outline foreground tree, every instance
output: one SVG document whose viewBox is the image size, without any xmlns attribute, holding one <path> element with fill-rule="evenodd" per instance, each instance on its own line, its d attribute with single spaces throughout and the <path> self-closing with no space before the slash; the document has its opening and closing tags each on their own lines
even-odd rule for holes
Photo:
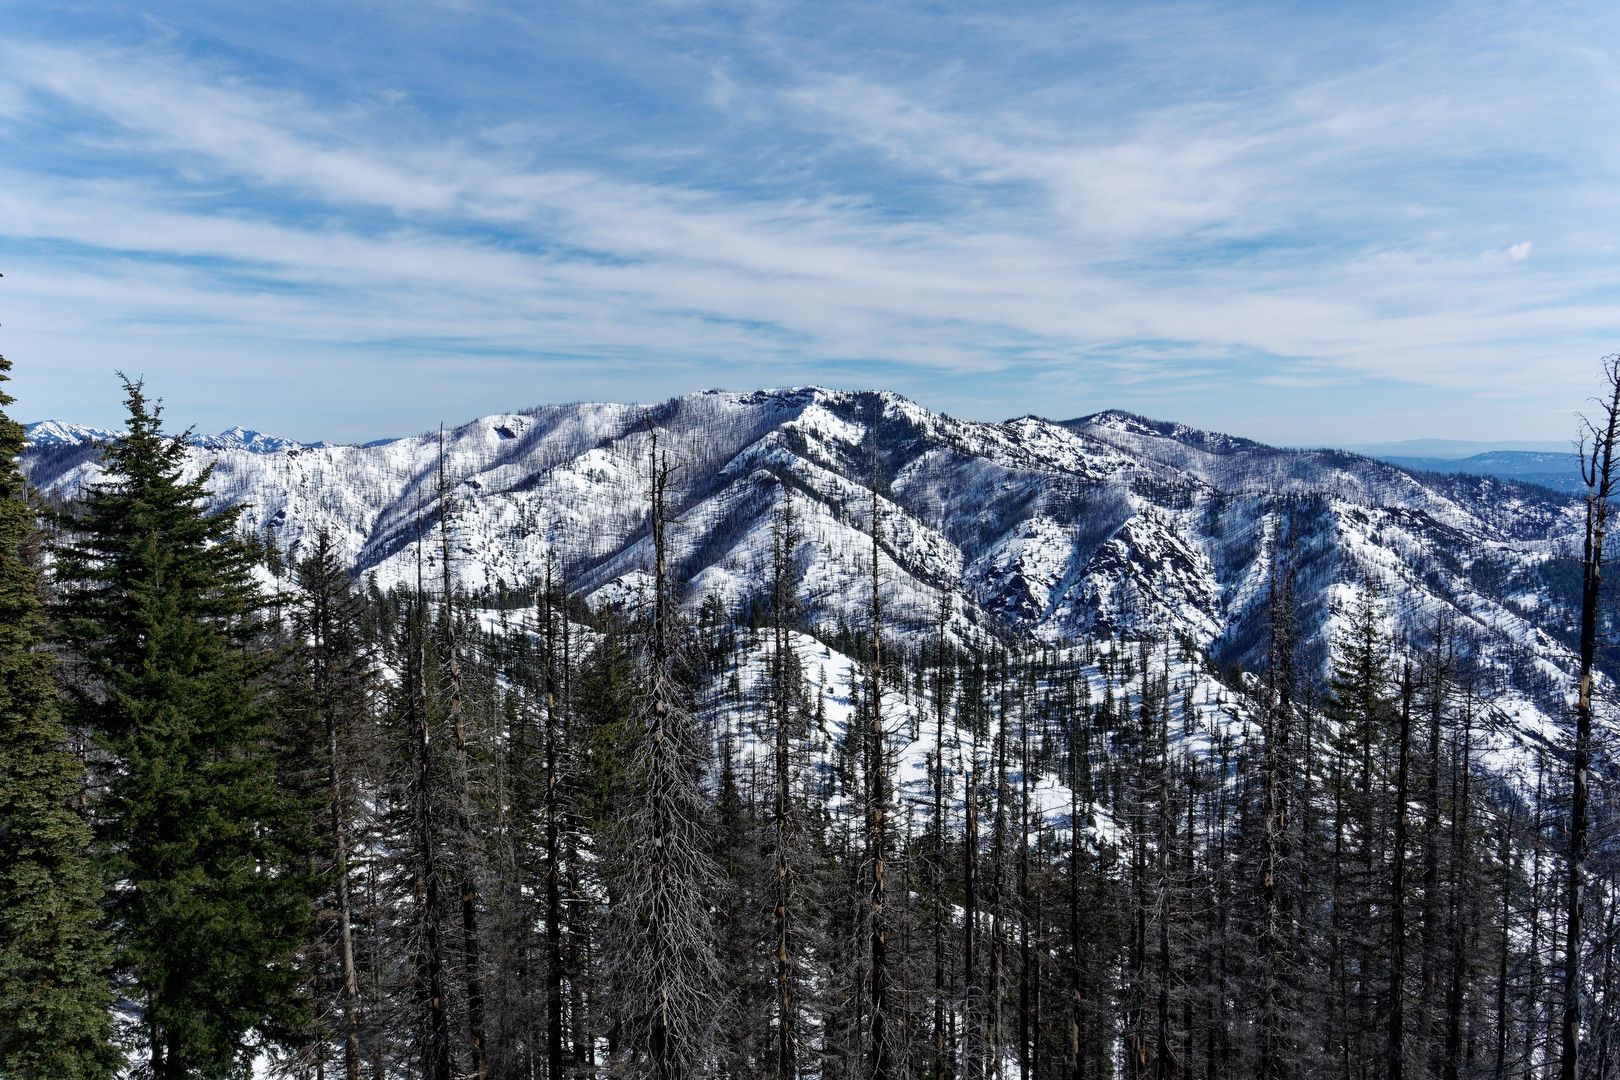
<svg viewBox="0 0 1620 1080">
<path fill-rule="evenodd" d="M 39 533 L 16 460 L 23 448 L 23 430 L 0 412 L 0 1075 L 23 1079 L 80 1080 L 111 1075 L 116 1059 L 111 1049 L 109 951 L 100 924 L 101 879 L 90 856 L 91 831 L 74 804 L 81 792 L 84 767 L 71 752 L 57 706 L 50 661 L 39 649 L 44 623 L 36 563 Z M 7 381 L 11 363 L 0 356 L 0 383 Z M 0 391 L 0 407 L 14 400 Z"/>
<path fill-rule="evenodd" d="M 791 624 L 797 615 L 797 599 L 793 569 L 798 538 L 791 489 L 784 486 L 782 504 L 772 524 L 771 616 L 772 638 L 770 677 L 774 800 L 772 809 L 773 881 L 773 969 L 776 991 L 774 1046 L 776 1074 L 781 1080 L 793 1080 L 798 1076 L 797 1003 L 794 994 L 796 929 L 793 922 L 797 907 L 795 866 L 790 855 L 795 819 L 791 765 L 791 718 L 797 706 L 798 660 L 791 647 Z"/>
<path fill-rule="evenodd" d="M 262 691 L 261 598 L 252 576 L 254 553 L 236 534 L 236 511 L 208 514 L 203 476 L 184 478 L 185 444 L 160 432 L 160 409 L 149 405 L 141 383 L 125 381 L 129 434 L 105 453 L 106 479 L 95 485 L 69 523 L 75 537 L 59 553 L 65 629 L 87 676 L 75 689 L 76 715 L 94 732 L 109 759 L 98 817 L 103 825 L 122 987 L 139 1008 L 139 1035 L 153 1077 L 225 1076 L 245 1066 L 253 1055 L 250 1034 L 270 1035 L 291 1027 L 296 976 L 290 958 L 300 944 L 308 897 L 284 838 L 300 811 L 276 786 L 271 717 Z"/>
<path fill-rule="evenodd" d="M 1592 751 L 1593 673 L 1598 635 L 1598 607 L 1602 589 L 1603 546 L 1614 492 L 1616 443 L 1620 436 L 1620 353 L 1604 358 L 1603 371 L 1608 393 L 1596 422 L 1587 421 L 1581 444 L 1582 473 L 1587 489 L 1582 571 L 1581 612 L 1575 734 L 1572 758 L 1572 794 L 1569 823 L 1568 874 L 1560 1079 L 1573 1080 L 1579 1075 L 1581 1032 L 1583 894 L 1588 824 L 1588 774 Z"/>
<path fill-rule="evenodd" d="M 311 745 L 312 772 L 319 776 L 313 832 L 323 838 L 313 844 L 326 871 L 323 894 L 317 897 L 317 910 L 331 913 L 323 947 L 311 960 L 317 986 L 329 979 L 336 985 L 338 1019 L 327 1038 L 341 1044 L 345 1080 L 359 1080 L 361 1066 L 359 977 L 355 958 L 353 854 L 358 813 L 354 772 L 358 735 L 370 719 L 373 672 L 361 630 L 361 599 L 353 592 L 326 531 L 320 531 L 313 552 L 294 569 L 302 600 L 294 616 L 299 639 L 296 652 L 304 717 L 303 734 Z"/>
<path fill-rule="evenodd" d="M 880 588 L 880 534 L 877 482 L 877 449 L 874 437 L 872 452 L 870 538 L 870 627 L 866 709 L 868 774 L 865 785 L 865 859 L 870 877 L 867 883 L 870 954 L 870 988 L 869 1069 L 872 1080 L 887 1080 L 893 1074 L 893 1035 L 889 1032 L 891 964 L 886 905 L 886 879 L 889 850 L 888 827 L 888 755 L 883 712 L 884 686 L 883 675 L 882 600 Z"/>
<path fill-rule="evenodd" d="M 708 1036 L 715 1023 L 720 977 L 711 899 L 720 888 L 720 876 L 708 852 L 712 816 L 703 785 L 705 758 L 681 676 L 678 613 L 668 566 L 666 491 L 672 469 L 658 451 L 656 434 L 649 421 L 651 513 L 654 578 L 640 685 L 635 704 L 634 743 L 626 777 L 626 794 L 616 823 L 615 866 L 608 881 L 618 952 L 609 964 L 625 1030 L 628 1064 L 633 1075 L 675 1080 L 693 1074 L 713 1049 Z"/>
</svg>

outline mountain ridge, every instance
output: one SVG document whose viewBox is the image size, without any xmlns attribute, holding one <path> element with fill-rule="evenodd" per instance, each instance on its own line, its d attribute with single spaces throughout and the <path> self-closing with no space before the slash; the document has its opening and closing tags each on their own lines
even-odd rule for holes
<svg viewBox="0 0 1620 1080">
<path fill-rule="evenodd" d="M 1578 525 L 1575 503 L 1544 489 L 1483 477 L 1424 477 L 1347 451 L 1285 449 L 1113 410 L 1058 423 L 1030 416 L 995 422 L 955 420 L 891 392 L 798 387 L 741 393 L 706 391 L 648 405 L 579 403 L 492 414 L 444 431 L 458 577 L 470 590 L 522 589 L 552 555 L 586 595 L 616 596 L 645 559 L 645 424 L 659 425 L 662 445 L 681 466 L 672 492 L 681 576 L 695 595 L 710 590 L 739 606 L 755 595 L 770 513 L 790 488 L 801 501 L 817 549 L 806 570 L 813 615 L 831 623 L 858 618 L 861 538 L 870 506 L 871 444 L 876 441 L 884 569 L 898 619 L 921 626 L 949 593 L 963 617 L 1046 641 L 1136 630 L 1185 635 L 1222 662 L 1253 666 L 1257 611 L 1276 529 L 1292 535 L 1309 651 L 1319 658 L 1332 631 L 1333 609 L 1364 576 L 1381 581 L 1411 619 L 1447 611 L 1487 635 L 1535 643 L 1538 656 L 1563 648 L 1541 625 L 1568 617 L 1568 600 L 1541 580 Z M 413 581 L 415 536 L 437 519 L 437 432 L 359 447 L 249 440 L 193 441 L 193 467 L 214 464 L 209 486 L 219 500 L 245 502 L 244 526 L 293 559 L 325 528 L 355 571 L 387 585 Z M 63 498 L 98 475 L 93 445 L 34 445 L 26 463 L 38 487 Z"/>
<path fill-rule="evenodd" d="M 331 445 L 325 442 L 306 443 L 267 434 L 236 425 L 212 435 L 188 431 L 181 436 L 190 445 L 205 449 L 238 449 L 256 453 L 277 453 L 292 449 L 319 449 Z M 90 445 L 111 442 L 123 437 L 123 432 L 58 420 L 44 420 L 24 424 L 24 442 L 27 447 Z"/>
</svg>

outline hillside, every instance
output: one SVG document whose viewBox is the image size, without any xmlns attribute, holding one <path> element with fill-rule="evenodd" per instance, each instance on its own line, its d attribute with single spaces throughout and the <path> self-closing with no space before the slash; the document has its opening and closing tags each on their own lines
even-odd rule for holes
<svg viewBox="0 0 1620 1080">
<path fill-rule="evenodd" d="M 811 622 L 826 628 L 859 621 L 874 438 L 885 595 L 900 628 L 928 623 L 946 592 L 965 623 L 1051 644 L 1111 633 L 1179 636 L 1227 667 L 1255 667 L 1263 628 L 1263 601 L 1279 534 L 1290 554 L 1306 653 L 1319 663 L 1346 591 L 1366 579 L 1382 586 L 1399 627 L 1416 635 L 1437 618 L 1451 619 L 1480 643 L 1515 696 L 1556 704 L 1573 621 L 1570 538 L 1579 523 L 1579 504 L 1540 487 L 1480 476 L 1419 474 L 1343 451 L 1289 450 L 1113 411 L 1059 423 L 1027 416 L 1000 423 L 958 421 L 893 394 L 798 388 L 741 394 L 711 391 L 651 405 L 570 404 L 484 417 L 443 433 L 456 577 L 470 591 L 524 589 L 552 557 L 579 593 L 601 603 L 633 596 L 647 558 L 645 483 L 649 420 L 678 467 L 672 487 L 676 565 L 692 601 L 715 594 L 734 610 L 745 610 L 761 592 L 771 510 L 791 487 L 809 543 L 802 581 Z M 416 537 L 437 520 L 440 437 L 436 432 L 364 446 L 306 446 L 249 433 L 195 440 L 194 467 L 214 466 L 210 486 L 221 500 L 250 504 L 243 523 L 292 560 L 325 528 L 355 571 L 386 585 L 415 580 Z M 55 423 L 34 439 L 25 464 L 39 487 L 64 498 L 99 475 L 92 434 L 76 441 Z M 435 577 L 436 544 L 421 553 Z"/>
</svg>

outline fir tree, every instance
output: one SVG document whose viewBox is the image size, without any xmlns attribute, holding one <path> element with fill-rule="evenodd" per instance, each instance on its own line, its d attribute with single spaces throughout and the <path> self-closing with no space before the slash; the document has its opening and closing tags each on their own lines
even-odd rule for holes
<svg viewBox="0 0 1620 1080">
<path fill-rule="evenodd" d="M 293 1023 L 295 972 L 290 958 L 301 942 L 308 896 L 283 839 L 298 806 L 276 787 L 270 716 L 260 685 L 266 659 L 258 647 L 263 601 L 252 578 L 253 552 L 235 533 L 237 511 L 208 514 L 203 475 L 184 478 L 185 444 L 160 432 L 160 409 L 149 405 L 141 384 L 126 380 L 129 434 L 105 452 L 107 479 L 95 485 L 68 524 L 77 536 L 59 553 L 65 626 L 90 678 L 76 689 L 75 705 L 110 757 L 100 809 L 114 898 L 114 935 L 124 987 L 140 1009 L 139 1038 L 156 1078 L 229 1075 L 253 1057 L 252 1034 L 269 1035 Z"/>
<path fill-rule="evenodd" d="M 36 567 L 38 531 L 16 460 L 23 447 L 22 427 L 0 412 L 0 1076 L 70 1080 L 111 1075 L 116 1059 L 110 1045 L 110 955 L 100 921 L 101 881 L 90 855 L 91 831 L 73 804 L 81 791 L 83 767 L 71 752 L 57 706 L 50 661 L 39 647 L 45 626 Z M 7 381 L 11 363 L 0 356 L 0 382 Z M 0 407 L 14 399 L 0 391 Z"/>
<path fill-rule="evenodd" d="M 355 960 L 354 901 L 355 876 L 351 868 L 358 814 L 353 762 L 356 739 L 370 718 L 373 673 L 365 645 L 360 636 L 360 603 L 340 565 L 327 531 L 320 531 L 312 553 L 294 568 L 302 599 L 295 615 L 302 721 L 298 728 L 318 792 L 313 799 L 315 847 L 325 870 L 322 895 L 317 898 L 317 923 L 325 926 L 323 946 L 310 961 L 317 984 L 331 980 L 338 1002 L 330 1035 L 323 1033 L 320 1048 L 324 1062 L 327 1041 L 341 1043 L 345 1080 L 358 1080 L 361 1064 L 359 978 Z"/>
</svg>

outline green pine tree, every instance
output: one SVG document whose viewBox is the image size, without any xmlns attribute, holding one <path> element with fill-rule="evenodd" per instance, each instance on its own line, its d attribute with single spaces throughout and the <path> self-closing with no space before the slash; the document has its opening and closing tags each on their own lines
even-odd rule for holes
<svg viewBox="0 0 1620 1080">
<path fill-rule="evenodd" d="M 70 751 L 56 701 L 51 661 L 38 649 L 45 625 L 36 564 L 39 535 L 16 459 L 23 448 L 23 428 L 0 411 L 0 1076 L 73 1080 L 110 1076 L 118 1059 L 110 1043 L 110 954 L 101 923 L 102 884 L 91 855 L 92 831 L 75 806 L 84 768 Z M 0 356 L 0 384 L 9 380 L 10 363 Z M 14 400 L 0 391 L 0 407 Z"/>
<path fill-rule="evenodd" d="M 236 534 L 237 512 L 208 513 L 203 476 L 186 479 L 184 442 L 161 433 L 159 408 L 149 405 L 140 383 L 126 381 L 129 434 L 105 453 L 106 480 L 94 486 L 68 522 L 75 538 L 59 552 L 65 628 L 89 675 L 74 702 L 111 760 L 98 813 L 104 827 L 120 974 L 141 1015 L 136 1035 L 155 1078 L 230 1076 L 248 1067 L 257 1038 L 291 1029 L 296 974 L 290 958 L 300 943 L 308 901 L 306 882 L 284 840 L 297 818 L 297 804 L 276 786 L 271 719 L 263 688 L 262 600 L 252 576 L 253 552 Z"/>
</svg>

